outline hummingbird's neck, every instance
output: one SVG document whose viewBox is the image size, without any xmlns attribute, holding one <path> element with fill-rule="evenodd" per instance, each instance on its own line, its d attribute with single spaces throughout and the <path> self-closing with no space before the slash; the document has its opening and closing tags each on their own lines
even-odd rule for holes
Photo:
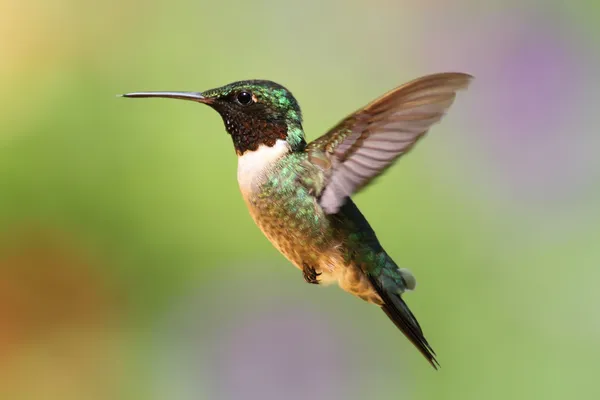
<svg viewBox="0 0 600 400">
<path fill-rule="evenodd" d="M 292 151 L 290 144 L 285 139 L 278 139 L 273 146 L 260 145 L 256 150 L 251 151 L 249 150 L 242 154 L 238 154 L 238 169 L 237 173 L 239 185 L 244 197 L 252 193 L 257 184 L 263 180 L 267 172 L 271 170 L 276 163 L 283 157 L 289 155 Z"/>
<path fill-rule="evenodd" d="M 273 147 L 279 142 L 286 142 L 290 151 L 296 152 L 303 151 L 306 146 L 306 142 L 304 138 L 304 133 L 300 123 L 288 120 L 282 121 L 271 121 L 249 120 L 243 125 L 241 130 L 238 124 L 232 124 L 225 120 L 226 128 L 231 135 L 237 155 L 242 156 L 249 152 L 255 152 L 262 147 Z"/>
<path fill-rule="evenodd" d="M 306 144 L 304 132 L 300 123 L 294 121 L 290 121 L 287 125 L 287 134 L 286 141 L 290 146 L 291 150 L 295 152 L 300 152 L 305 150 Z"/>
</svg>

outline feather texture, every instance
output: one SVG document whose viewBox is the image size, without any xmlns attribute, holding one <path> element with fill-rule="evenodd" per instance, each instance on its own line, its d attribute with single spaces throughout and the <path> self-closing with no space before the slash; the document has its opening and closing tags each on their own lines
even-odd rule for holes
<svg viewBox="0 0 600 400">
<path fill-rule="evenodd" d="M 409 151 L 415 144 L 435 123 L 439 122 L 453 102 L 457 91 L 467 87 L 473 77 L 462 73 L 442 73 L 423 77 L 396 88 L 343 120 L 327 133 L 309 144 L 305 151 L 327 157 L 330 161 L 326 174 L 327 180 L 320 197 L 320 204 L 327 213 L 332 214 L 336 213 L 344 203 L 346 199 L 366 185 L 388 168 L 398 158 Z"/>
</svg>

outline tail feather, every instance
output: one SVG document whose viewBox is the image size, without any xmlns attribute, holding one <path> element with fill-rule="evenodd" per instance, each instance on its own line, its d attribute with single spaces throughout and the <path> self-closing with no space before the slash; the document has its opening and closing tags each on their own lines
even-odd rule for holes
<svg viewBox="0 0 600 400">
<path fill-rule="evenodd" d="M 361 233 L 361 243 L 371 252 L 377 255 L 382 265 L 378 265 L 374 268 L 363 268 L 363 271 L 370 281 L 372 286 L 383 303 L 381 307 L 385 313 L 423 355 L 436 370 L 440 367 L 434 351 L 428 343 L 415 317 L 400 296 L 405 289 L 413 289 L 416 283 L 414 277 L 404 274 L 382 247 L 368 222 L 351 199 L 347 198 L 338 215 L 342 217 L 339 221 L 352 224 L 354 230 Z"/>
<path fill-rule="evenodd" d="M 393 293 L 383 288 L 375 277 L 371 276 L 369 278 L 381 298 L 383 302 L 382 309 L 390 319 L 396 326 L 411 342 L 437 371 L 440 365 L 436 358 L 435 352 L 425 338 L 421 328 L 416 318 L 410 310 L 408 306 L 402 299 L 399 294 Z"/>
</svg>

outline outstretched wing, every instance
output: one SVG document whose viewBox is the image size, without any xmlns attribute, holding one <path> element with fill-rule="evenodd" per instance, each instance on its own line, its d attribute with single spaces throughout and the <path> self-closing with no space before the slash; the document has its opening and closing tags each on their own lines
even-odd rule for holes
<svg viewBox="0 0 600 400">
<path fill-rule="evenodd" d="M 409 151 L 434 123 L 438 123 L 453 102 L 456 92 L 467 87 L 473 76 L 461 73 L 441 73 L 422 77 L 397 88 L 347 117 L 327 133 L 309 144 L 306 149 L 310 157 L 326 169 L 326 183 L 320 194 L 320 204 L 327 213 L 336 213 L 349 196 L 361 189 L 391 165 L 399 157 Z"/>
</svg>

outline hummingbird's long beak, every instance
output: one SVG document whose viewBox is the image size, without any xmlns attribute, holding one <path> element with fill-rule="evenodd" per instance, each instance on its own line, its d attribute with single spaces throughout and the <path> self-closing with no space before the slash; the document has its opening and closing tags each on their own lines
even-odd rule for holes
<svg viewBox="0 0 600 400">
<path fill-rule="evenodd" d="M 211 99 L 204 97 L 201 93 L 197 92 L 169 92 L 166 91 L 162 92 L 134 92 L 121 95 L 122 97 L 135 98 L 150 98 L 154 97 L 159 98 L 166 98 L 179 99 L 193 101 L 203 103 L 209 103 Z"/>
</svg>

